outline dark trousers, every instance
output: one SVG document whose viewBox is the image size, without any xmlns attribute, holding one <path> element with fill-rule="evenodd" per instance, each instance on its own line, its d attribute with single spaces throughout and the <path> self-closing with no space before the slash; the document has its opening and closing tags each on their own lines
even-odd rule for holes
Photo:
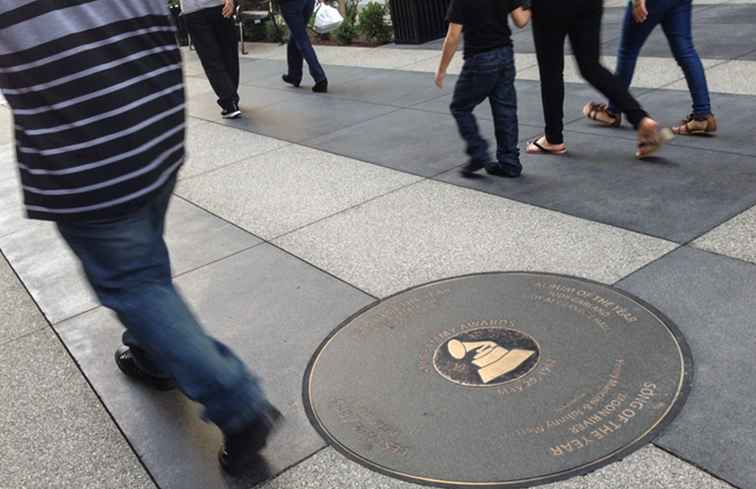
<svg viewBox="0 0 756 489">
<path fill-rule="evenodd" d="M 512 47 L 505 47 L 466 58 L 456 85 L 450 109 L 457 122 L 459 131 L 467 145 L 467 153 L 473 160 L 490 166 L 487 141 L 481 136 L 473 110 L 488 97 L 494 119 L 497 148 L 497 160 L 499 167 L 505 168 L 519 172 L 522 168 L 519 159 L 517 105 L 516 92 L 514 84 L 515 74 L 515 65 Z"/>
<path fill-rule="evenodd" d="M 611 104 L 627 116 L 628 121 L 637 128 L 640 122 L 647 114 L 629 92 L 622 81 L 600 64 L 600 35 L 603 12 L 603 0 L 533 0 L 533 31 L 541 80 L 542 100 L 546 126 L 545 131 L 548 142 L 555 144 L 563 144 L 564 60 L 564 38 L 569 37 L 580 72 L 584 79 L 609 99 Z"/>
<path fill-rule="evenodd" d="M 172 280 L 169 254 L 163 237 L 166 214 L 176 179 L 173 175 L 155 199 L 146 206 L 120 218 L 106 221 L 58 222 L 59 232 L 80 260 L 89 282 L 102 304 L 115 312 L 126 329 L 123 340 L 128 346 L 137 347 L 147 355 L 150 371 L 175 378 L 179 387 L 186 395 L 204 406 L 204 417 L 226 433 L 232 433 L 246 426 L 268 405 L 258 382 L 245 365 L 227 346 L 208 335 L 175 288 Z"/>
<path fill-rule="evenodd" d="M 238 104 L 239 100 L 238 92 L 239 82 L 239 60 L 237 30 L 232 19 L 223 17 L 222 12 L 223 7 L 219 6 L 200 10 L 184 15 L 187 28 L 209 81 L 218 98 L 218 104 L 226 110 L 230 104 Z"/>
<path fill-rule="evenodd" d="M 326 75 L 318 59 L 307 32 L 307 26 L 314 9 L 314 0 L 283 0 L 280 4 L 281 12 L 290 32 L 289 42 L 287 47 L 288 75 L 293 81 L 300 82 L 303 76 L 303 60 L 307 62 L 311 76 L 316 83 L 326 80 Z"/>
<path fill-rule="evenodd" d="M 623 26 L 621 42 L 618 52 L 617 75 L 624 82 L 626 87 L 630 86 L 641 49 L 649 36 L 656 26 L 661 25 L 676 61 L 683 71 L 693 100 L 693 116 L 703 118 L 711 114 L 710 97 L 704 68 L 693 43 L 692 32 L 692 0 L 657 0 L 647 3 L 648 19 L 642 23 L 635 22 L 632 15 L 633 9 L 631 5 L 627 8 Z M 610 110 L 617 111 L 616 107 L 610 106 Z"/>
</svg>

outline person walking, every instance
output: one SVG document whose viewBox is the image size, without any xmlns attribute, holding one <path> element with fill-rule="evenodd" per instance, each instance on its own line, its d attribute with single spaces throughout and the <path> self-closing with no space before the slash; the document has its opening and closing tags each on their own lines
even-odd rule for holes
<svg viewBox="0 0 756 489">
<path fill-rule="evenodd" d="M 533 32 L 541 81 L 542 100 L 545 122 L 545 135 L 531 142 L 527 152 L 537 154 L 563 154 L 567 151 L 563 140 L 564 64 L 564 42 L 568 35 L 581 74 L 587 81 L 607 97 L 626 116 L 638 133 L 637 158 L 645 158 L 655 153 L 664 142 L 673 136 L 669 129 L 659 130 L 657 122 L 648 115 L 619 79 L 614 76 L 600 64 L 600 34 L 603 11 L 603 0 L 533 0 Z"/>
<path fill-rule="evenodd" d="M 287 56 L 288 72 L 281 77 L 284 82 L 298 88 L 303 79 L 303 61 L 307 62 L 310 74 L 315 83 L 311 91 L 318 93 L 326 93 L 328 89 L 328 81 L 324 70 L 320 64 L 307 32 L 307 27 L 315 7 L 315 0 L 279 0 L 282 15 L 289 29 L 290 35 L 287 47 Z"/>
<path fill-rule="evenodd" d="M 196 50 L 209 82 L 218 98 L 218 103 L 222 110 L 220 115 L 224 118 L 238 118 L 241 114 L 239 103 L 240 99 L 238 93 L 240 74 L 237 30 L 233 18 L 235 7 L 234 0 L 180 0 L 184 20 L 192 42 Z"/>
<path fill-rule="evenodd" d="M 513 47 L 508 20 L 510 14 L 516 26 L 524 28 L 530 20 L 530 0 L 483 0 L 473 3 L 466 0 L 452 0 L 448 14 L 449 28 L 443 47 L 443 53 L 436 74 L 436 85 L 442 89 L 447 69 L 457 49 L 462 32 L 464 37 L 464 64 L 459 78 L 456 84 L 450 109 L 457 123 L 460 134 L 465 140 L 470 161 L 461 169 L 462 176 L 471 176 L 484 167 L 489 174 L 513 178 L 519 177 L 522 171 L 519 155 L 518 138 L 517 100 L 515 86 L 515 65 Z M 492 162 L 489 154 L 487 141 L 481 136 L 473 110 L 488 97 L 493 115 L 497 145 L 497 162 Z"/>
<path fill-rule="evenodd" d="M 717 120 L 712 112 L 708 87 L 704 67 L 693 43 L 692 30 L 693 0 L 634 0 L 628 6 L 625 14 L 617 63 L 616 76 L 620 78 L 626 88 L 630 87 L 639 55 L 643 46 L 651 33 L 660 24 L 676 60 L 683 71 L 693 102 L 692 113 L 672 129 L 675 134 L 684 135 L 693 135 L 714 134 L 717 130 Z M 618 127 L 623 120 L 618 108 L 613 103 L 605 104 L 591 102 L 584 109 L 585 116 L 611 127 Z"/>
<path fill-rule="evenodd" d="M 169 254 L 163 237 L 166 212 L 184 156 L 185 110 L 181 56 L 175 40 L 175 32 L 165 0 L 55 2 L 36 0 L 21 3 L 0 2 L 0 89 L 13 111 L 17 155 L 26 211 L 29 218 L 56 222 L 59 233 L 78 258 L 86 276 L 102 305 L 114 311 L 126 330 L 115 356 L 117 366 L 130 378 L 159 389 L 177 388 L 204 407 L 204 418 L 216 424 L 224 434 L 224 444 L 218 456 L 224 469 L 237 473 L 255 453 L 262 448 L 282 416 L 267 400 L 256 378 L 229 348 L 206 333 L 172 283 Z"/>
</svg>

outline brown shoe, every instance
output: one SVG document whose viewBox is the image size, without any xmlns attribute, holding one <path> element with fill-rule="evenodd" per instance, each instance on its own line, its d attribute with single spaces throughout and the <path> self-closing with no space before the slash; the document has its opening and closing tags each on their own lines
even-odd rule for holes
<svg viewBox="0 0 756 489">
<path fill-rule="evenodd" d="M 583 111 L 584 116 L 589 119 L 610 127 L 620 127 L 622 120 L 621 114 L 614 114 L 608 110 L 608 105 L 594 102 L 590 102 L 584 106 Z"/>
<path fill-rule="evenodd" d="M 680 125 L 672 128 L 673 132 L 678 135 L 711 135 L 717 131 L 717 122 L 716 117 L 712 114 L 710 114 L 704 118 L 697 118 L 692 114 L 680 122 Z"/>
</svg>

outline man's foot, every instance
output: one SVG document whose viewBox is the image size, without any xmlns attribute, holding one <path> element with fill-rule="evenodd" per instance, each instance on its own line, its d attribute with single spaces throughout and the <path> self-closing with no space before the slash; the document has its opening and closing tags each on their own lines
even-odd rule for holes
<svg viewBox="0 0 756 489">
<path fill-rule="evenodd" d="M 225 471 L 231 474 L 238 474 L 242 472 L 247 463 L 257 455 L 266 445 L 268 439 L 274 432 L 283 420 L 283 415 L 274 407 L 269 405 L 251 424 L 234 434 L 224 436 L 224 443 L 218 455 L 220 464 Z"/>
<path fill-rule="evenodd" d="M 154 374 L 141 367 L 138 357 L 144 354 L 126 345 L 123 345 L 115 351 L 115 363 L 125 375 L 136 380 L 159 390 L 170 390 L 176 387 L 174 379 L 167 377 Z"/>
<path fill-rule="evenodd" d="M 638 149 L 636 153 L 636 158 L 641 159 L 649 157 L 659 150 L 662 145 L 673 138 L 674 134 L 670 129 L 666 128 L 659 130 L 657 122 L 649 117 L 645 117 L 638 126 Z"/>
<path fill-rule="evenodd" d="M 672 128 L 673 134 L 682 135 L 710 135 L 716 133 L 718 126 L 716 117 L 712 114 L 710 114 L 704 117 L 698 117 L 692 114 L 680 122 L 680 125 Z"/>
<path fill-rule="evenodd" d="M 510 165 L 493 164 L 486 166 L 486 172 L 491 175 L 500 177 L 509 178 L 516 178 L 521 176 L 522 170 L 523 169 Z"/>
<path fill-rule="evenodd" d="M 296 80 L 293 78 L 288 74 L 283 74 L 282 77 L 283 82 L 284 82 L 291 85 L 297 89 L 300 85 L 301 81 Z"/>
<path fill-rule="evenodd" d="M 242 113 L 237 103 L 231 103 L 226 107 L 222 110 L 221 115 L 224 119 L 234 119 L 240 117 Z"/>
<path fill-rule="evenodd" d="M 549 143 L 545 135 L 531 142 L 530 142 L 527 148 L 527 153 L 532 154 L 538 154 L 561 155 L 565 154 L 567 151 L 566 147 L 564 143 L 556 144 Z"/>
<path fill-rule="evenodd" d="M 477 160 L 471 159 L 469 162 L 460 168 L 459 173 L 464 177 L 470 177 L 474 176 L 477 171 L 481 170 L 486 167 L 486 164 L 481 162 Z"/>
<path fill-rule="evenodd" d="M 589 119 L 610 127 L 618 127 L 621 125 L 622 119 L 621 115 L 611 112 L 606 104 L 592 102 L 590 102 L 584 106 L 583 111 L 584 116 Z"/>
<path fill-rule="evenodd" d="M 322 80 L 318 82 L 312 87 L 312 91 L 316 93 L 327 93 L 328 89 L 328 81 L 326 80 Z"/>
</svg>

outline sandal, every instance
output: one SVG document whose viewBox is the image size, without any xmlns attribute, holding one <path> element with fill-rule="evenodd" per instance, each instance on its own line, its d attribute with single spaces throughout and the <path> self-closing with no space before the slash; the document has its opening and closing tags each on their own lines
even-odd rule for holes
<svg viewBox="0 0 756 489">
<path fill-rule="evenodd" d="M 619 114 L 615 114 L 609 111 L 607 104 L 596 103 L 594 102 L 590 102 L 584 106 L 583 111 L 584 116 L 589 119 L 600 123 L 603 125 L 610 127 L 620 127 L 622 120 L 622 116 Z"/>
<path fill-rule="evenodd" d="M 672 127 L 672 131 L 678 135 L 713 135 L 717 130 L 717 119 L 713 114 L 709 114 L 705 119 L 698 119 L 691 113 L 687 118 L 681 121 L 679 126 Z"/>
<path fill-rule="evenodd" d="M 543 138 L 543 136 L 528 143 L 527 154 L 536 154 L 559 155 L 564 155 L 567 151 L 566 146 L 559 150 L 553 149 L 549 149 L 538 142 Z"/>
<path fill-rule="evenodd" d="M 644 159 L 649 157 L 658 151 L 662 145 L 674 138 L 673 132 L 669 128 L 664 128 L 656 133 L 653 138 L 643 139 L 639 140 L 638 147 L 636 154 L 636 159 Z"/>
</svg>

